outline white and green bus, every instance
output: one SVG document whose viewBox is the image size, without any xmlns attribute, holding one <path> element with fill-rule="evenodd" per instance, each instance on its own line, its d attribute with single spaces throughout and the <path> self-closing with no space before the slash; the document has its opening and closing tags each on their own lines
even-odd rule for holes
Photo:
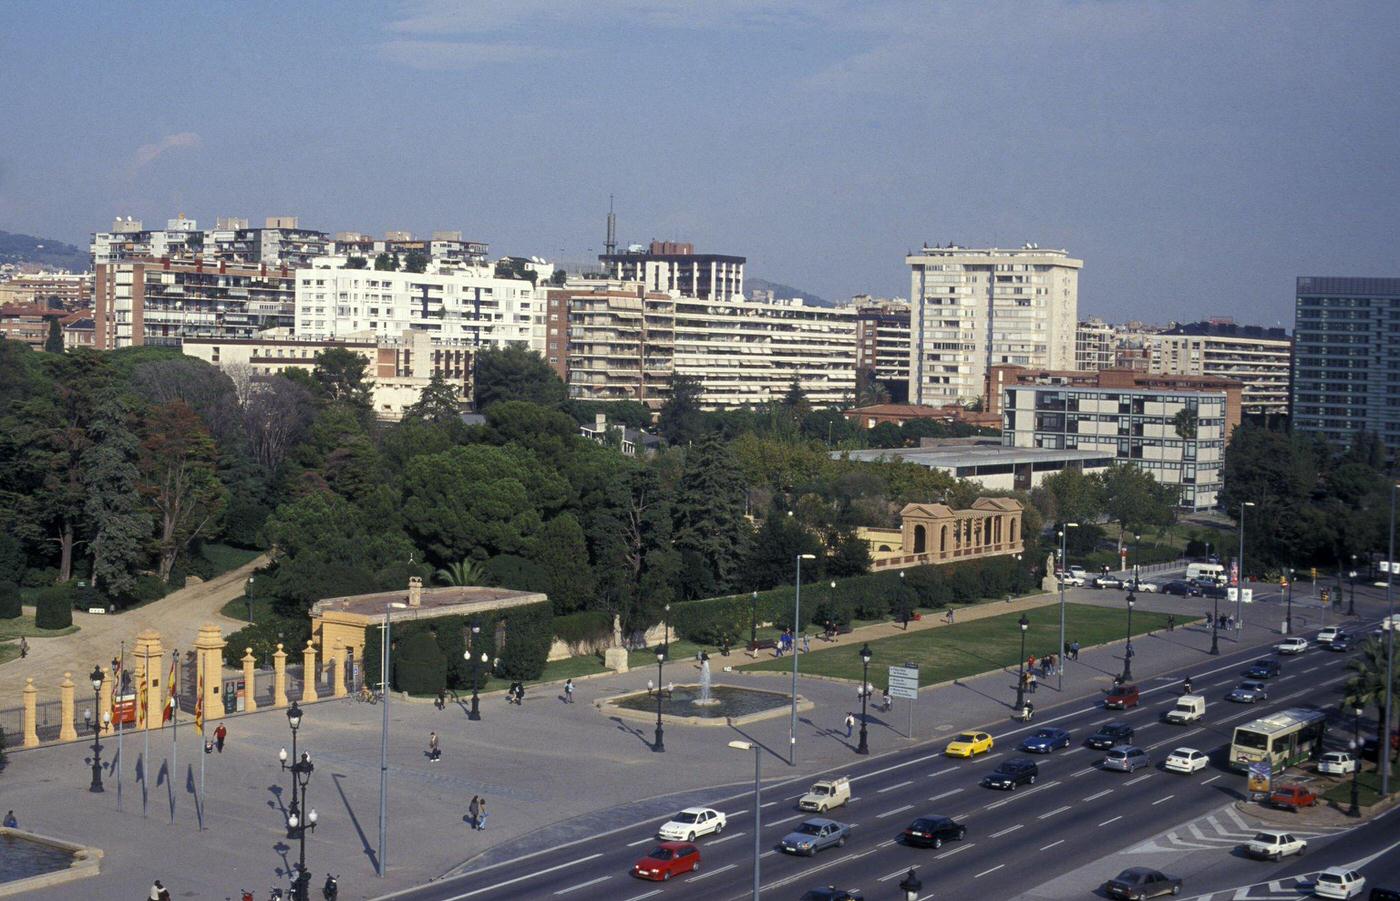
<svg viewBox="0 0 1400 901">
<path fill-rule="evenodd" d="M 1299 763 L 1320 753 L 1326 726 L 1326 713 L 1313 708 L 1292 708 L 1259 718 L 1235 728 L 1229 754 L 1229 764 L 1234 770 L 1247 771 L 1252 763 L 1268 760 L 1274 773 L 1278 773 L 1285 767 Z"/>
</svg>

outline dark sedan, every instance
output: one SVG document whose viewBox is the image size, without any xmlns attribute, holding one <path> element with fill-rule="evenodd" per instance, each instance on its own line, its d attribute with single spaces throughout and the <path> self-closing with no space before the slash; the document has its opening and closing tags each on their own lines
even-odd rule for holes
<svg viewBox="0 0 1400 901">
<path fill-rule="evenodd" d="M 829 886 L 824 888 L 812 889 L 802 895 L 800 901 L 864 901 L 865 896 L 859 889 L 839 889 L 833 886 Z"/>
<path fill-rule="evenodd" d="M 1181 580 L 1174 580 L 1165 583 L 1161 588 L 1161 593 L 1185 597 L 1197 597 L 1201 596 L 1201 589 L 1197 586 L 1189 582 Z"/>
<path fill-rule="evenodd" d="M 1133 867 L 1123 871 L 1117 876 L 1104 884 L 1104 890 L 1110 897 L 1129 899 L 1137 901 L 1164 895 L 1174 895 L 1179 893 L 1183 884 L 1181 878 L 1172 877 L 1155 870 L 1139 867 Z"/>
<path fill-rule="evenodd" d="M 1278 676 L 1281 672 L 1281 665 L 1277 660 L 1269 659 L 1261 659 L 1252 664 L 1245 672 L 1246 676 L 1253 679 L 1269 679 Z"/>
<path fill-rule="evenodd" d="M 915 820 L 900 834 L 904 843 L 912 846 L 940 848 L 945 841 L 958 840 L 965 838 L 967 831 L 966 825 L 958 823 L 948 817 L 940 816 L 925 816 Z"/>
<path fill-rule="evenodd" d="M 1068 731 L 1057 728 L 1042 728 L 1024 739 L 1019 746 L 1019 750 L 1030 753 L 1047 754 L 1058 748 L 1068 748 L 1071 740 L 1071 735 Z"/>
<path fill-rule="evenodd" d="M 1100 750 L 1106 750 L 1119 745 L 1129 744 L 1135 734 L 1132 726 L 1124 722 L 1111 722 L 1105 724 L 1096 732 L 1088 738 L 1086 742 L 1089 747 Z"/>
<path fill-rule="evenodd" d="M 1351 638 L 1344 633 L 1338 633 L 1331 642 L 1323 644 L 1322 647 L 1330 651 L 1340 653 L 1348 652 L 1351 648 Z"/>
<path fill-rule="evenodd" d="M 1003 790 L 1014 790 L 1018 785 L 1025 784 L 1034 785 L 1038 777 L 1038 763 L 1028 758 L 1015 758 L 1002 762 L 993 772 L 982 779 L 981 786 Z"/>
</svg>

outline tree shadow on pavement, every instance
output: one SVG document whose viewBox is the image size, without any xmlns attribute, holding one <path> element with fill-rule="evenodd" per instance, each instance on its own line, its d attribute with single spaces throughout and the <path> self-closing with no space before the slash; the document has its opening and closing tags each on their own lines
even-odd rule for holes
<svg viewBox="0 0 1400 901">
<path fill-rule="evenodd" d="M 377 872 L 379 868 L 376 850 L 370 843 L 360 824 L 354 811 L 343 791 L 341 780 L 346 776 L 338 773 L 332 773 L 332 780 L 343 805 L 360 840 L 365 855 L 370 861 Z"/>
<path fill-rule="evenodd" d="M 620 717 L 614 716 L 609 718 L 617 724 L 619 730 L 636 738 L 644 745 L 649 748 L 653 747 L 653 741 L 645 736 L 642 730 L 627 723 Z"/>
</svg>

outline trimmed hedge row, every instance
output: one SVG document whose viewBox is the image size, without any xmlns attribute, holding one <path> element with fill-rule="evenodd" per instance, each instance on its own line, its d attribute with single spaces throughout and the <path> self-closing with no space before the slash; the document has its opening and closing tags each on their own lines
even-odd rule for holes
<svg viewBox="0 0 1400 901">
<path fill-rule="evenodd" d="M 489 612 L 477 617 L 458 615 L 395 624 L 391 637 L 394 647 L 392 684 L 397 689 L 416 691 L 418 668 L 429 657 L 420 641 L 411 639 L 420 634 L 431 635 L 443 660 L 446 687 L 456 689 L 471 688 L 473 666 L 464 657 L 466 646 L 465 636 L 473 621 L 479 622 L 480 631 L 473 640 L 473 652 L 478 658 L 483 651 L 493 663 L 499 657 L 499 664 L 479 669 L 478 686 L 486 686 L 492 676 L 510 680 L 534 680 L 543 673 L 554 632 L 552 611 L 550 603 L 539 603 Z M 366 684 L 377 684 L 380 680 L 381 630 L 373 627 L 367 629 L 362 663 Z M 496 647 L 497 623 L 504 623 L 506 641 L 500 648 Z"/>
<path fill-rule="evenodd" d="M 583 611 L 553 618 L 554 638 L 568 645 L 573 653 L 577 654 L 581 648 L 610 638 L 612 630 L 612 617 L 605 611 Z"/>
<path fill-rule="evenodd" d="M 35 623 L 38 628 L 50 630 L 63 629 L 72 626 L 72 618 L 74 598 L 76 593 L 70 583 L 43 589 L 36 598 L 36 612 Z"/>
<path fill-rule="evenodd" d="M 1128 546 L 1129 554 L 1127 559 L 1130 565 L 1134 564 L 1143 566 L 1171 562 L 1178 559 L 1183 555 L 1181 550 L 1170 545 L 1144 544 L 1136 547 Z M 1120 556 L 1113 550 L 1104 550 L 1095 552 L 1084 557 L 1082 562 L 1071 555 L 1071 563 L 1083 566 L 1087 570 L 1091 572 L 1097 571 L 1106 565 L 1116 572 L 1120 567 Z"/>
<path fill-rule="evenodd" d="M 927 565 L 903 570 L 866 574 L 837 581 L 834 589 L 828 580 L 804 586 L 798 629 L 830 621 L 845 625 L 856 619 L 884 619 L 919 607 L 937 609 L 953 603 L 966 604 L 1023 592 L 1033 587 L 1036 580 L 1022 562 L 1012 557 L 999 557 L 941 565 Z M 704 645 L 739 644 L 747 641 L 755 614 L 758 622 L 770 622 L 780 627 L 792 627 L 796 589 L 791 585 L 757 593 L 687 601 L 672 605 L 671 622 L 678 636 Z"/>
<path fill-rule="evenodd" d="M 0 619 L 11 619 L 19 617 L 22 612 L 22 602 L 18 587 L 15 583 L 7 581 L 0 581 Z"/>
</svg>

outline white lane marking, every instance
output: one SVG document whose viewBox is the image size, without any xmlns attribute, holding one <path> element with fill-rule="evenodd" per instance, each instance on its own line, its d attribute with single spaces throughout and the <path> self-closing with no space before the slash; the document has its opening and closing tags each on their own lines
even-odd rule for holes
<svg viewBox="0 0 1400 901">
<path fill-rule="evenodd" d="M 602 876 L 589 881 L 577 884 L 554 892 L 555 896 L 564 895 L 574 891 L 594 885 L 612 878 L 611 876 Z"/>
<path fill-rule="evenodd" d="M 685 880 L 687 884 L 695 882 L 726 871 L 735 868 L 738 864 L 732 863 L 713 870 L 709 870 L 693 876 Z"/>
<path fill-rule="evenodd" d="M 765 809 L 774 806 L 780 802 L 777 801 L 772 801 L 761 804 L 761 809 Z"/>
<path fill-rule="evenodd" d="M 1156 773 L 1150 772 L 1130 780 L 1124 783 L 1126 785 L 1132 785 L 1145 780 L 1154 776 Z"/>
<path fill-rule="evenodd" d="M 779 853 L 775 850 L 771 850 L 763 852 L 759 857 L 768 857 Z"/>
<path fill-rule="evenodd" d="M 780 819 L 767 821 L 763 825 L 767 826 L 778 825 L 792 821 L 801 818 L 806 815 L 803 813 L 799 813 Z"/>
<path fill-rule="evenodd" d="M 1171 794 L 1152 802 L 1152 806 L 1156 806 L 1156 805 L 1167 801 L 1173 798 L 1175 794 Z"/>
<path fill-rule="evenodd" d="M 1182 735 L 1177 736 L 1181 739 L 1184 739 L 1194 735 L 1203 731 L 1203 727 L 1199 727 L 1197 728 L 1181 734 Z"/>
<path fill-rule="evenodd" d="M 714 839 L 706 844 L 709 846 L 717 845 L 742 836 L 747 833 L 743 831 L 739 831 Z"/>
<path fill-rule="evenodd" d="M 627 844 L 626 847 L 635 847 L 639 845 L 657 840 L 651 837 L 648 837 L 643 839 L 633 842 Z"/>
<path fill-rule="evenodd" d="M 964 788 L 956 788 L 928 798 L 929 801 L 936 801 L 964 791 Z"/>
<path fill-rule="evenodd" d="M 1097 827 L 1101 827 L 1112 823 L 1122 819 L 1121 815 L 1099 823 Z"/>
<path fill-rule="evenodd" d="M 935 777 L 953 771 L 950 767 L 947 769 L 941 770 L 928 774 L 929 778 Z"/>
<path fill-rule="evenodd" d="M 942 859 L 972 847 L 974 843 L 967 843 L 969 844 L 961 845 L 951 850 L 947 851 L 935 856 L 935 859 Z"/>
<path fill-rule="evenodd" d="M 1066 840 L 1062 839 L 1042 847 L 1038 850 L 1043 851 L 1055 847 L 1063 843 Z"/>
<path fill-rule="evenodd" d="M 1082 802 L 1089 802 L 1113 793 L 1114 789 L 1107 789 L 1081 799 Z"/>
<path fill-rule="evenodd" d="M 603 853 L 599 852 L 572 861 L 536 871 L 462 894 L 453 896 L 445 901 L 459 901 L 492 891 L 549 873 L 575 866 L 601 857 Z"/>
<path fill-rule="evenodd" d="M 661 889 L 654 889 L 650 891 L 633 897 L 626 901 L 641 901 L 645 899 L 661 893 Z"/>
<path fill-rule="evenodd" d="M 974 878 L 980 878 L 983 876 L 1004 868 L 1005 864 L 1001 864 L 977 874 Z"/>
<path fill-rule="evenodd" d="M 913 805 L 905 805 L 883 813 L 877 814 L 876 818 L 878 819 L 890 816 L 912 809 Z"/>
<path fill-rule="evenodd" d="M 907 874 L 909 871 L 919 869 L 918 865 L 914 865 L 911 867 L 902 869 L 877 879 L 877 882 L 885 882 L 890 880 Z"/>
<path fill-rule="evenodd" d="M 1038 819 L 1043 820 L 1058 815 L 1058 814 L 1071 809 L 1071 805 L 1066 805 L 1046 813 L 1039 816 Z"/>
<path fill-rule="evenodd" d="M 1218 774 L 1205 780 L 1201 783 L 1203 785 L 1208 784 L 1222 777 L 1223 774 Z"/>
<path fill-rule="evenodd" d="M 1076 778 L 1085 774 L 1096 771 L 1099 768 L 1095 767 L 1089 767 L 1072 774 L 1071 775 L 1072 778 Z"/>
<path fill-rule="evenodd" d="M 913 780 L 908 780 L 883 788 L 877 790 L 877 793 L 883 793 L 907 786 L 912 784 Z"/>
<path fill-rule="evenodd" d="M 1016 824 L 991 835 L 990 838 L 997 838 L 1021 829 L 1023 824 Z"/>
</svg>

